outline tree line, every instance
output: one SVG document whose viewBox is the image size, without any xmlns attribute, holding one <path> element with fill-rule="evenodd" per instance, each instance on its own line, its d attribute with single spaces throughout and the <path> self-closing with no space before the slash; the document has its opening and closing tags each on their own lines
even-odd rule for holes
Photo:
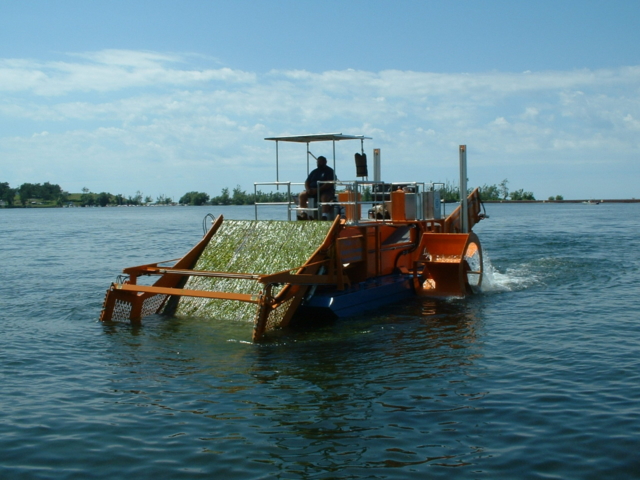
<svg viewBox="0 0 640 480">
<path fill-rule="evenodd" d="M 287 202 L 296 198 L 299 194 L 292 192 L 289 198 L 287 192 L 263 192 L 259 190 L 254 193 L 247 193 L 238 185 L 231 191 L 226 187 L 221 189 L 221 194 L 217 196 L 211 197 L 204 192 L 191 191 L 182 196 L 179 200 L 179 204 L 190 205 L 253 205 L 256 203 L 268 203 Z"/>
<path fill-rule="evenodd" d="M 284 202 L 288 201 L 286 192 L 276 192 L 264 193 L 260 191 L 253 193 L 246 193 L 239 185 L 230 192 L 228 188 L 223 188 L 220 195 L 212 197 L 203 192 L 189 192 L 179 199 L 179 203 L 183 204 L 198 205 L 210 204 L 215 205 L 251 205 L 257 203 Z M 534 193 L 520 189 L 511 192 L 508 187 L 509 180 L 505 179 L 498 184 L 479 186 L 481 199 L 489 201 L 536 201 Z M 456 184 L 448 182 L 443 184 L 440 191 L 442 199 L 446 202 L 460 202 L 459 188 Z M 371 201 L 373 197 L 371 188 L 367 186 L 362 191 L 362 201 Z M 550 200 L 562 200 L 562 196 L 550 197 Z M 292 199 L 296 198 L 299 193 L 291 193 Z M 470 186 L 469 193 L 474 189 Z"/>
<path fill-rule="evenodd" d="M 99 206 L 103 207 L 111 205 L 118 206 L 135 206 L 152 204 L 165 205 L 170 205 L 174 203 L 173 199 L 163 194 L 159 195 L 155 200 L 150 196 L 143 196 L 142 192 L 137 191 L 135 195 L 126 196 L 122 194 L 112 194 L 107 192 L 93 193 L 85 187 L 79 199 L 80 206 Z"/>
<path fill-rule="evenodd" d="M 29 202 L 35 199 L 52 202 L 61 206 L 68 194 L 58 185 L 47 182 L 40 184 L 25 183 L 16 188 L 11 188 L 9 182 L 0 183 L 0 199 L 10 206 L 15 206 L 16 200 L 24 207 Z"/>
<path fill-rule="evenodd" d="M 12 188 L 8 182 L 0 182 L 0 199 L 5 205 L 10 207 L 20 205 L 25 206 L 34 204 L 52 206 L 62 206 L 70 204 L 81 206 L 133 205 L 140 205 L 154 203 L 154 199 L 149 196 L 144 197 L 139 190 L 134 196 L 126 196 L 122 194 L 112 194 L 107 192 L 93 193 L 86 187 L 82 189 L 82 193 L 70 193 L 62 189 L 60 185 L 47 182 L 40 184 L 25 183 L 16 188 Z M 155 199 L 155 204 L 172 204 L 173 200 L 165 195 L 161 195 Z"/>
<path fill-rule="evenodd" d="M 149 196 L 143 196 L 142 192 L 137 191 L 135 195 L 112 194 L 107 192 L 93 193 L 87 187 L 83 188 L 81 194 L 70 194 L 62 189 L 59 185 L 46 182 L 42 184 L 23 183 L 19 188 L 11 188 L 8 182 L 0 183 L 0 198 L 7 206 L 15 206 L 17 202 L 24 207 L 31 203 L 43 201 L 52 206 L 60 206 L 71 204 L 80 206 L 139 205 L 170 205 L 175 204 L 173 199 L 163 194 L 159 195 L 155 200 Z M 291 193 L 291 198 L 287 197 L 287 192 L 264 192 L 260 191 L 248 193 L 238 185 L 231 190 L 226 187 L 222 189 L 220 195 L 211 197 L 205 192 L 190 191 L 184 194 L 177 203 L 184 205 L 252 205 L 256 203 L 272 203 L 293 201 L 299 193 Z M 498 184 L 490 185 L 485 184 L 479 187 L 481 199 L 487 201 L 535 201 L 534 193 L 521 189 L 510 191 L 508 187 L 509 180 L 505 179 Z M 446 202 L 459 202 L 459 189 L 453 182 L 444 183 L 440 191 L 442 199 Z M 364 187 L 362 201 L 371 201 L 372 197 L 370 187 Z M 548 200 L 564 200 L 560 194 Z"/>
<path fill-rule="evenodd" d="M 504 179 L 501 183 L 491 185 L 485 184 L 479 187 L 480 197 L 483 201 L 535 201 L 536 199 L 533 192 L 527 191 L 520 189 L 511 192 L 508 187 L 509 180 Z M 460 202 L 459 188 L 454 184 L 447 181 L 441 191 L 441 198 L 448 202 Z M 471 192 L 474 188 L 469 186 L 468 191 Z"/>
</svg>

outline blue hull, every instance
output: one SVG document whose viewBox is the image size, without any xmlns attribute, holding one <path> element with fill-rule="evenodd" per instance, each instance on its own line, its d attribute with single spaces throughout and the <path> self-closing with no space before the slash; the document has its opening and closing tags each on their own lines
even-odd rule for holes
<svg viewBox="0 0 640 480">
<path fill-rule="evenodd" d="M 313 312 L 325 314 L 331 313 L 336 317 L 345 317 L 357 315 L 366 311 L 413 297 L 414 293 L 410 276 L 398 274 L 382 277 L 357 284 L 343 291 L 336 291 L 324 292 L 318 291 L 308 300 L 302 303 L 298 312 L 304 315 Z"/>
</svg>

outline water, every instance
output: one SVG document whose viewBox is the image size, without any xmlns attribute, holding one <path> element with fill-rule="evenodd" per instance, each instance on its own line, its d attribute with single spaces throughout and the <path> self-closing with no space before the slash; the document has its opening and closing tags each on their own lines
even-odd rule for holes
<svg viewBox="0 0 640 480">
<path fill-rule="evenodd" d="M 201 221 L 207 211 L 240 219 L 253 218 L 253 207 L 227 207 L 0 210 L 0 478 L 219 478 L 232 479 L 583 478 L 640 478 L 640 365 L 639 359 L 640 205 L 597 205 L 488 205 L 489 218 L 476 228 L 490 262 L 483 293 L 466 300 L 436 301 L 420 299 L 314 329 L 290 332 L 262 345 L 246 344 L 247 327 L 237 322 L 151 318 L 138 328 L 127 325 L 106 326 L 97 322 L 105 289 L 123 267 L 175 258 L 186 252 L 202 236 Z"/>
</svg>

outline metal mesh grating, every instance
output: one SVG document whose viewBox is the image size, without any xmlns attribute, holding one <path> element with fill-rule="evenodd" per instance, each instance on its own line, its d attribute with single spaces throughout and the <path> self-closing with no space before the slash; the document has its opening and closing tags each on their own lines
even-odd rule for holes
<svg viewBox="0 0 640 480">
<path fill-rule="evenodd" d="M 144 317 L 153 314 L 158 313 L 158 311 L 162 306 L 168 295 L 159 294 L 148 298 L 143 301 L 142 311 L 141 316 Z"/>
<path fill-rule="evenodd" d="M 296 297 L 293 297 L 283 303 L 277 308 L 270 311 L 266 322 L 265 331 L 266 332 L 273 330 L 279 327 L 284 317 L 288 311 L 290 305 Z"/>
<path fill-rule="evenodd" d="M 113 312 L 110 320 L 117 322 L 127 320 L 130 318 L 130 314 L 132 309 L 132 303 L 118 299 L 115 302 Z"/>
</svg>

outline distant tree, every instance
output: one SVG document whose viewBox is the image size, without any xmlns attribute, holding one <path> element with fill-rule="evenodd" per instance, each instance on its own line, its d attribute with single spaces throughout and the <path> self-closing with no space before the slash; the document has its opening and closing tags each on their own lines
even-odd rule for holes
<svg viewBox="0 0 640 480">
<path fill-rule="evenodd" d="M 15 198 L 16 193 L 16 189 L 11 188 L 8 182 L 3 182 L 5 183 L 0 183 L 0 199 L 7 203 L 9 206 L 13 206 Z"/>
<path fill-rule="evenodd" d="M 556 201 L 560 201 L 564 200 L 563 196 L 561 195 L 556 195 L 555 199 Z"/>
<path fill-rule="evenodd" d="M 194 192 L 186 192 L 179 200 L 179 204 L 182 204 L 187 205 L 191 204 L 191 197 Z"/>
<path fill-rule="evenodd" d="M 196 205 L 202 205 L 206 204 L 209 200 L 210 199 L 209 195 L 203 192 L 198 192 L 194 199 L 193 200 L 193 204 Z"/>
<path fill-rule="evenodd" d="M 19 200 L 23 207 L 25 207 L 29 199 L 35 197 L 34 192 L 34 184 L 28 183 L 23 183 L 18 189 Z"/>
<path fill-rule="evenodd" d="M 229 194 L 229 189 L 225 187 L 221 190 L 221 194 L 220 197 L 223 205 L 229 205 L 231 202 L 231 198 Z"/>
<path fill-rule="evenodd" d="M 102 192 L 97 195 L 95 199 L 95 203 L 103 207 L 107 206 L 111 201 L 111 195 L 105 192 Z"/>
<path fill-rule="evenodd" d="M 448 181 L 441 190 L 441 199 L 447 202 L 460 202 L 460 195 L 459 188 L 454 184 Z"/>
<path fill-rule="evenodd" d="M 505 179 L 499 184 L 498 189 L 499 193 L 502 199 L 505 200 L 509 197 L 509 190 L 507 186 L 509 180 Z"/>
<path fill-rule="evenodd" d="M 246 195 L 246 200 L 245 198 L 244 204 L 266 203 L 283 202 L 287 202 L 298 197 L 298 193 L 291 192 L 291 198 L 289 198 L 286 192 L 263 192 L 259 190 L 254 194 Z M 213 199 L 212 202 L 213 204 L 216 199 Z"/>
<path fill-rule="evenodd" d="M 91 193 L 88 188 L 84 187 L 82 190 L 83 192 L 80 199 L 82 206 L 93 206 L 95 203 L 95 194 Z"/>
<path fill-rule="evenodd" d="M 153 200 L 151 196 L 146 196 L 144 200 L 145 205 L 146 204 L 149 204 L 153 202 Z"/>
<path fill-rule="evenodd" d="M 500 190 L 498 186 L 494 185 L 486 185 L 486 184 L 479 188 L 481 200 L 493 201 L 500 200 Z"/>
<path fill-rule="evenodd" d="M 242 205 L 246 203 L 246 196 L 247 198 L 246 192 L 245 192 L 241 189 L 240 185 L 238 185 L 233 189 L 232 196 L 232 203 L 235 205 Z"/>
<path fill-rule="evenodd" d="M 165 196 L 165 194 L 160 194 L 156 199 L 156 204 L 167 205 L 172 203 L 172 199 L 169 197 Z"/>
<path fill-rule="evenodd" d="M 530 200 L 528 201 L 535 200 L 535 198 L 532 192 L 526 192 L 522 189 L 520 189 L 510 193 L 510 200 L 515 201 Z"/>
<path fill-rule="evenodd" d="M 211 199 L 211 203 L 215 205 L 230 205 L 232 202 L 231 197 L 229 193 L 229 189 L 225 187 L 226 188 L 222 188 L 221 195 L 215 197 Z"/>
<path fill-rule="evenodd" d="M 187 205 L 202 205 L 206 204 L 209 200 L 209 195 L 203 192 L 197 192 L 193 191 L 187 193 L 180 198 L 179 203 Z"/>
<path fill-rule="evenodd" d="M 39 188 L 37 189 L 36 194 L 37 197 L 48 201 L 58 199 L 62 193 L 62 188 L 56 184 L 52 184 L 46 181 L 42 186 L 38 185 Z"/>
<path fill-rule="evenodd" d="M 64 191 L 62 191 L 56 200 L 56 205 L 60 207 L 61 207 L 66 203 L 68 202 L 69 194 L 68 192 Z"/>
</svg>

